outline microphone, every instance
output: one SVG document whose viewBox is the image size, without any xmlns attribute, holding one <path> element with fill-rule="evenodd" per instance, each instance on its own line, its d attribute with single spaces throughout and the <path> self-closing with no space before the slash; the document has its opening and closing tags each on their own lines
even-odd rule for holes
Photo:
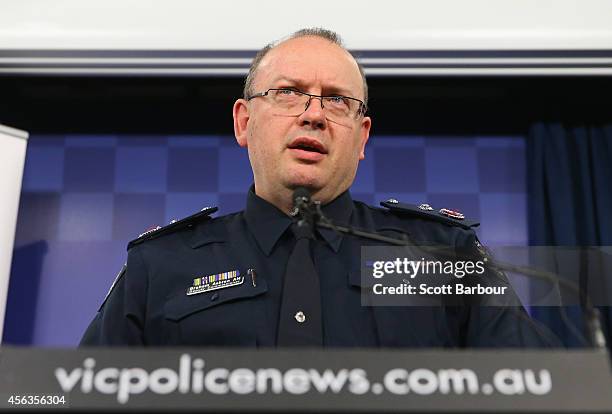
<svg viewBox="0 0 612 414">
<path fill-rule="evenodd" d="M 293 198 L 294 208 L 297 209 L 298 213 L 302 213 L 306 209 L 308 209 L 311 203 L 311 196 L 310 192 L 307 188 L 303 187 L 298 187 L 294 190 L 292 200 Z"/>
<path fill-rule="evenodd" d="M 296 216 L 299 216 L 298 227 L 308 226 L 313 230 L 316 225 L 319 217 L 318 214 L 319 209 L 318 203 L 312 200 L 310 191 L 304 187 L 298 187 L 294 190 L 293 195 L 294 211 Z"/>
</svg>

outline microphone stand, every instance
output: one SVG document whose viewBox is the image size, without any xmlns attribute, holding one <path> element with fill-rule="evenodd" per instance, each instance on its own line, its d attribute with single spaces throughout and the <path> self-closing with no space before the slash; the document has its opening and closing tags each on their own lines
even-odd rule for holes
<svg viewBox="0 0 612 414">
<path fill-rule="evenodd" d="M 552 283 L 578 294 L 581 300 L 585 314 L 585 319 L 591 345 L 595 348 L 601 350 L 606 350 L 606 339 L 601 324 L 599 310 L 593 306 L 589 297 L 577 287 L 575 283 L 566 280 L 551 272 L 538 270 L 523 266 L 519 266 L 491 259 L 485 256 L 484 260 L 491 268 L 520 274 Z M 311 201 L 309 197 L 304 196 L 295 198 L 297 211 L 301 218 L 297 225 L 309 225 L 313 229 L 317 227 L 321 228 L 330 229 L 338 233 L 350 235 L 400 246 L 416 246 L 407 237 L 403 240 L 385 236 L 375 233 L 358 229 L 351 226 L 342 226 L 334 224 L 331 220 L 322 213 L 320 201 Z M 419 246 L 422 250 L 435 252 L 429 246 Z M 441 252 L 435 249 L 436 254 Z"/>
<path fill-rule="evenodd" d="M 585 313 L 585 319 L 591 345 L 595 348 L 600 349 L 606 349 L 606 339 L 600 321 L 600 313 L 598 309 L 594 307 L 588 295 L 578 288 L 576 284 L 560 277 L 555 273 L 546 271 L 533 269 L 528 267 L 519 266 L 490 259 L 485 257 L 485 260 L 494 268 L 503 271 L 518 273 L 526 276 L 544 280 L 557 285 L 575 293 L 579 296 L 583 305 L 582 307 Z"/>
<path fill-rule="evenodd" d="M 321 205 L 319 201 L 312 201 L 309 195 L 301 194 L 294 197 L 295 209 L 295 215 L 301 216 L 297 226 L 309 226 L 313 228 L 319 227 L 333 230 L 337 232 L 373 240 L 380 241 L 399 246 L 414 246 L 414 244 L 408 240 L 402 240 L 377 234 L 371 232 L 360 230 L 350 226 L 346 227 L 337 225 L 324 215 L 321 209 Z"/>
</svg>

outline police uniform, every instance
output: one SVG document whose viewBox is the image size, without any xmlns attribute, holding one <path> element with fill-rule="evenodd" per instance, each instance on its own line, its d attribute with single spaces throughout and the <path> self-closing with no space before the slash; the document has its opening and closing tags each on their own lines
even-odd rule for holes
<svg viewBox="0 0 612 414">
<path fill-rule="evenodd" d="M 291 251 L 296 242 L 289 229 L 294 219 L 256 195 L 251 186 L 244 211 L 215 218 L 209 216 L 215 209 L 206 209 L 195 215 L 144 235 L 129 244 L 127 262 L 81 340 L 81 345 L 209 346 L 272 347 L 277 346 L 278 326 L 283 290 L 283 277 Z M 408 307 L 361 306 L 360 248 L 372 242 L 353 236 L 342 235 L 328 229 L 318 229 L 316 239 L 311 245 L 311 254 L 320 282 L 323 347 L 501 347 L 558 345 L 532 322 L 522 308 L 466 306 Z M 375 208 L 354 200 L 347 191 L 322 208 L 323 213 L 336 224 L 348 225 L 397 238 L 408 235 L 415 243 L 479 247 L 473 228 L 476 223 L 446 216 L 436 211 L 406 205 L 393 200 L 383 203 L 383 208 Z"/>
</svg>

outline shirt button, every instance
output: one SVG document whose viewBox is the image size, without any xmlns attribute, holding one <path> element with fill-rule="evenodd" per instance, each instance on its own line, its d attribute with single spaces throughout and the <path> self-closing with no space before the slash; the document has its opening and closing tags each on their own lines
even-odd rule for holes
<svg viewBox="0 0 612 414">
<path fill-rule="evenodd" d="M 296 320 L 298 323 L 302 323 L 305 322 L 306 318 L 305 314 L 302 311 L 298 311 L 294 316 Z"/>
</svg>

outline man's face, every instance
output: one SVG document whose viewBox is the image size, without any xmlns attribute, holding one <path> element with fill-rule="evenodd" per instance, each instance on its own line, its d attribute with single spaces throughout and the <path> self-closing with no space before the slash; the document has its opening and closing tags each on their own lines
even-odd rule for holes
<svg viewBox="0 0 612 414">
<path fill-rule="evenodd" d="M 304 186 L 310 189 L 315 197 L 325 203 L 333 199 L 348 188 L 354 180 L 358 163 L 364 156 L 364 148 L 368 138 L 371 122 L 369 117 L 359 116 L 350 116 L 343 119 L 330 118 L 319 99 L 312 99 L 308 108 L 304 112 L 289 115 L 281 113 L 270 97 L 258 97 L 247 102 L 241 99 L 234 104 L 234 124 L 237 141 L 242 147 L 247 147 L 254 174 L 256 193 L 269 200 L 299 186 Z M 309 36 L 289 40 L 272 49 L 261 62 L 254 79 L 253 93 L 263 92 L 271 88 L 293 88 L 316 95 L 343 95 L 364 100 L 363 84 L 356 62 L 345 50 L 325 39 Z M 316 147 L 316 151 L 305 150 L 303 146 Z"/>
</svg>

